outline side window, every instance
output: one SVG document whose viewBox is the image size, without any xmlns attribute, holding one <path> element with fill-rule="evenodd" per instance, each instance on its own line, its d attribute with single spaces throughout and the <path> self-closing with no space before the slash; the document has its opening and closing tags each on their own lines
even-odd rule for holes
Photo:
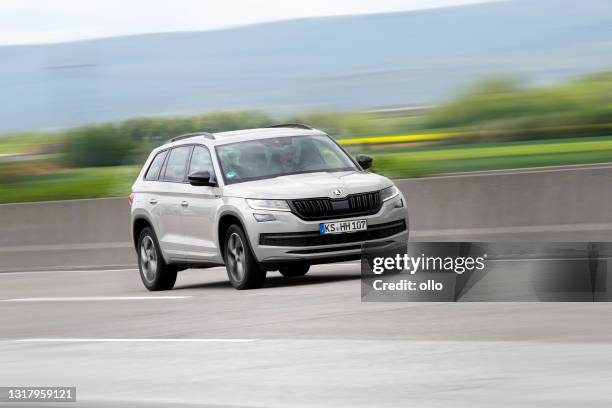
<svg viewBox="0 0 612 408">
<path fill-rule="evenodd" d="M 196 146 L 193 151 L 190 165 L 189 169 L 188 174 L 201 171 L 205 171 L 209 172 L 211 181 L 215 181 L 215 174 L 212 161 L 211 156 L 207 148 L 200 146 Z"/>
<path fill-rule="evenodd" d="M 170 151 L 163 178 L 164 181 L 181 182 L 185 180 L 185 178 L 187 163 L 192 146 L 176 147 Z"/>
<path fill-rule="evenodd" d="M 167 151 L 163 151 L 158 153 L 153 160 L 150 165 L 145 175 L 144 179 L 148 181 L 153 181 L 157 180 L 165 158 Z"/>
</svg>

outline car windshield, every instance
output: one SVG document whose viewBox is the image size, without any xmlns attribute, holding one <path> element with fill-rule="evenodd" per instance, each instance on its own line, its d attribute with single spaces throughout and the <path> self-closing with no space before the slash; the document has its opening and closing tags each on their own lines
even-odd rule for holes
<svg viewBox="0 0 612 408">
<path fill-rule="evenodd" d="M 284 175 L 318 172 L 357 171 L 356 166 L 344 151 L 333 141 L 327 136 L 296 136 L 294 137 L 270 138 L 229 144 L 216 147 L 218 157 L 226 184 L 232 184 L 247 181 L 278 177 Z"/>
</svg>

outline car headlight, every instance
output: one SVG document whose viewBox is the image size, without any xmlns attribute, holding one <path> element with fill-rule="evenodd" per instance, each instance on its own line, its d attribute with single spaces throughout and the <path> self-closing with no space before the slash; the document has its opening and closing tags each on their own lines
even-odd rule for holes
<svg viewBox="0 0 612 408">
<path fill-rule="evenodd" d="M 247 199 L 246 201 L 250 208 L 258 210 L 286 211 L 290 211 L 289 206 L 285 200 L 276 200 L 254 199 Z"/>
<path fill-rule="evenodd" d="M 381 195 L 381 199 L 383 202 L 391 199 L 399 195 L 399 191 L 397 187 L 396 186 L 392 186 L 382 190 L 380 194 Z"/>
</svg>

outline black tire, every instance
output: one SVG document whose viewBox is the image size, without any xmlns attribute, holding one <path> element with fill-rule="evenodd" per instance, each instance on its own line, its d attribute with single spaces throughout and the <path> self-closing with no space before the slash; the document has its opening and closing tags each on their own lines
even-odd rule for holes
<svg viewBox="0 0 612 408">
<path fill-rule="evenodd" d="M 154 232 L 151 228 L 147 227 L 141 231 L 138 241 L 138 262 L 141 279 L 145 287 L 150 291 L 155 291 L 168 290 L 172 289 L 176 281 L 177 273 L 177 269 L 170 265 L 166 264 L 163 258 L 158 241 Z"/>
<path fill-rule="evenodd" d="M 260 267 L 252 251 L 248 240 L 240 225 L 233 224 L 227 229 L 224 240 L 224 258 L 228 277 L 233 287 L 239 290 L 260 288 L 266 280 L 266 271 Z"/>
<path fill-rule="evenodd" d="M 307 263 L 291 263 L 284 266 L 279 269 L 279 271 L 283 277 L 289 278 L 293 277 L 297 277 L 305 275 L 309 271 L 310 265 Z"/>
</svg>

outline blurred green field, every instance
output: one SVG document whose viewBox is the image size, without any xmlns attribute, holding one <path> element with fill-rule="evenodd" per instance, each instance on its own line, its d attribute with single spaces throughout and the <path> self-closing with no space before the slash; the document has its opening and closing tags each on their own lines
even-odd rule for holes
<svg viewBox="0 0 612 408">
<path fill-rule="evenodd" d="M 547 166 L 600 163 L 612 162 L 612 137 L 596 137 L 592 138 L 568 139 L 524 142 L 514 142 L 474 145 L 445 146 L 436 148 L 422 148 L 394 150 L 388 150 L 374 154 L 374 170 L 389 177 L 420 177 L 433 174 L 441 174 L 445 173 Z"/>
<path fill-rule="evenodd" d="M 0 155 L 24 154 L 29 153 L 46 153 L 63 140 L 64 135 L 60 133 L 48 132 L 31 133 L 21 133 L 0 135 Z"/>
<path fill-rule="evenodd" d="M 6 203 L 93 198 L 121 196 L 127 196 L 134 181 L 140 169 L 139 165 L 72 169 L 43 174 L 17 177 L 11 182 L 0 183 L 0 203 Z"/>
</svg>

